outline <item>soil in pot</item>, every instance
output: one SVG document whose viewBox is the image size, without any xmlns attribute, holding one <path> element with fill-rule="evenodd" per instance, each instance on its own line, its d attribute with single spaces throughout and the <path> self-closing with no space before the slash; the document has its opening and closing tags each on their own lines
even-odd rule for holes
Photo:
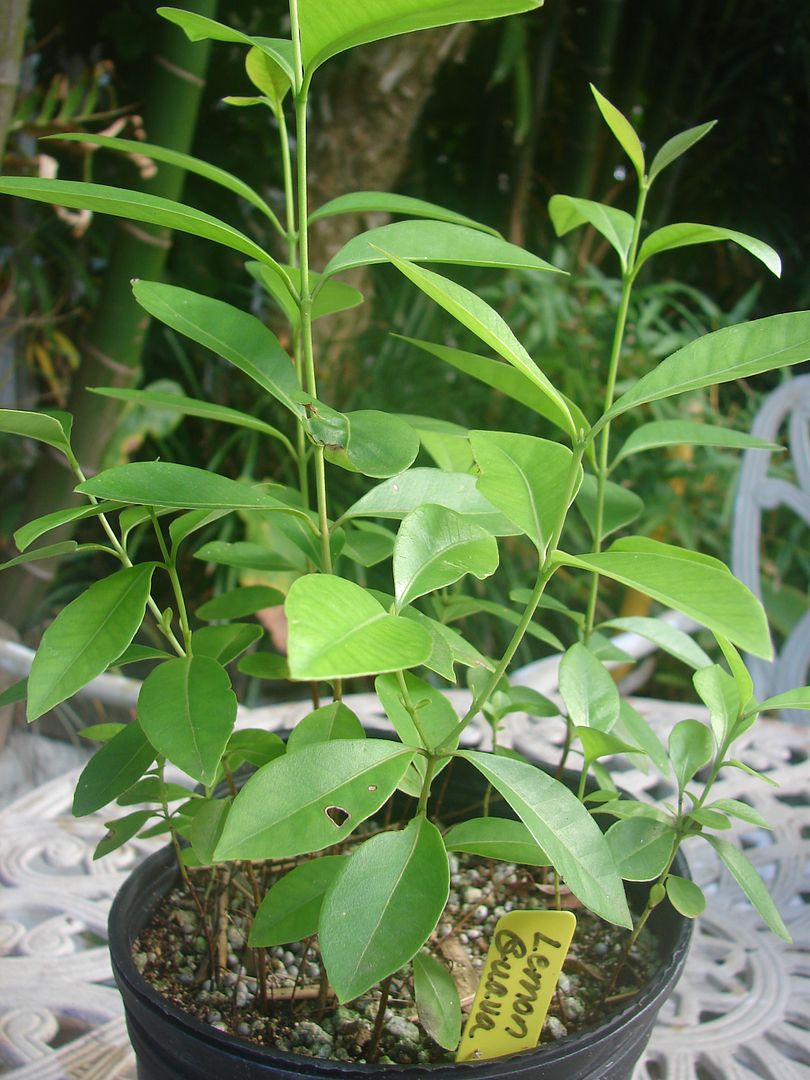
<svg viewBox="0 0 810 1080">
<path fill-rule="evenodd" d="M 246 882 L 236 871 L 227 885 L 229 920 L 219 928 L 216 952 L 224 963 L 215 980 L 210 977 L 209 950 L 191 899 L 178 887 L 165 898 L 132 946 L 135 965 L 152 987 L 181 1009 L 218 1029 L 259 1044 L 316 1058 L 403 1065 L 454 1061 L 454 1054 L 438 1046 L 422 1028 L 416 1012 L 409 966 L 393 976 L 379 1020 L 381 991 L 377 987 L 345 1007 L 321 993 L 321 964 L 316 941 L 297 942 L 267 950 L 267 1007 L 260 1004 L 255 951 L 245 946 L 252 908 Z M 431 942 L 432 951 L 447 964 L 459 986 L 463 1005 L 471 1002 L 497 919 L 508 911 L 555 907 L 554 890 L 540 869 L 486 861 L 470 856 L 451 857 L 452 881 L 449 903 Z M 615 988 L 603 1002 L 612 973 L 621 956 L 627 933 L 584 911 L 563 888 L 560 903 L 576 911 L 578 927 L 543 1030 L 542 1042 L 550 1042 L 583 1030 L 619 1010 L 648 981 L 658 961 L 658 944 L 652 933 L 643 933 Z M 288 871 L 290 863 L 264 867 L 267 886 Z"/>
<path fill-rule="evenodd" d="M 325 991 L 316 939 L 265 950 L 266 1002 L 262 1000 L 259 958 L 246 944 L 253 909 L 252 888 L 238 865 L 230 873 L 211 880 L 210 871 L 199 871 L 198 892 L 208 895 L 211 910 L 227 911 L 212 934 L 216 973 L 212 979 L 209 942 L 203 934 L 193 902 L 178 888 L 161 900 L 133 943 L 133 961 L 145 980 L 163 997 L 190 1016 L 248 1042 L 303 1056 L 349 1062 L 409 1065 L 451 1063 L 455 1054 L 438 1046 L 418 1023 L 409 966 L 394 974 L 382 1007 L 380 987 L 341 1007 Z M 496 920 L 508 910 L 553 908 L 557 901 L 550 871 L 453 854 L 451 858 L 451 897 L 430 944 L 431 951 L 451 969 L 464 1004 L 471 1003 Z M 605 923 L 580 907 L 575 899 L 562 888 L 559 902 L 574 909 L 579 923 L 541 1038 L 542 1045 L 593 1027 L 625 1008 L 661 962 L 653 922 L 640 938 L 614 987 L 610 979 L 624 949 L 627 932 Z M 473 795 L 465 772 L 464 783 L 452 785 L 438 816 L 448 825 L 460 815 L 469 816 L 476 810 L 459 804 Z M 256 865 L 262 893 L 294 863 Z M 514 816 L 498 797 L 493 797 L 490 812 L 497 816 Z M 370 821 L 363 836 L 355 834 L 354 844 L 384 826 Z M 341 851 L 350 852 L 351 841 Z"/>
</svg>

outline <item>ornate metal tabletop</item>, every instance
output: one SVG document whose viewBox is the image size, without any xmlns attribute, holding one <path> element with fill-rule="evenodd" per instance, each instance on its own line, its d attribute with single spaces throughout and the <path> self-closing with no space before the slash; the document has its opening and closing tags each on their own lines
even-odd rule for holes
<svg viewBox="0 0 810 1080">
<path fill-rule="evenodd" d="M 708 909 L 699 921 L 685 974 L 660 1019 L 635 1080 L 801 1080 L 810 1074 L 810 728 L 766 720 L 753 729 L 742 759 L 780 784 L 774 788 L 730 769 L 718 782 L 716 796 L 742 798 L 757 807 L 774 828 L 772 833 L 739 823 L 738 835 L 768 885 L 795 941 L 791 946 L 766 931 L 708 845 L 695 838 L 686 849 L 693 875 L 708 895 Z M 0 812 L 0 1075 L 11 1080 L 130 1080 L 136 1075 L 118 994 L 112 983 L 106 945 L 106 919 L 110 901 L 132 866 L 160 842 L 134 841 L 97 863 L 91 857 L 109 810 L 77 821 L 69 812 L 76 772 L 48 781 Z M 525 721 L 512 726 L 513 742 L 554 756 L 555 733 Z M 636 700 L 635 705 L 665 727 L 683 714 L 683 708 Z M 622 785 L 641 797 L 655 780 L 629 768 L 622 776 Z"/>
</svg>

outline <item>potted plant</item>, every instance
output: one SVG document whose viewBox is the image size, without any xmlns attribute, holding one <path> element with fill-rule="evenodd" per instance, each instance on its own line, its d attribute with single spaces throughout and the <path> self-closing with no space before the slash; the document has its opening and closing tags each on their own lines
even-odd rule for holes
<svg viewBox="0 0 810 1080">
<path fill-rule="evenodd" d="M 138 835 L 167 834 L 172 847 L 137 871 L 116 902 L 110 941 L 143 1076 L 358 1076 L 389 1068 L 398 1044 L 402 1076 L 449 1075 L 455 1051 L 472 1076 L 628 1076 L 685 956 L 689 921 L 705 902 L 677 855 L 683 839 L 699 835 L 711 844 L 774 933 L 788 935 L 763 883 L 742 853 L 721 837 L 733 818 L 764 825 L 749 805 L 711 797 L 720 769 L 748 767 L 733 757 L 733 745 L 765 708 L 810 707 L 807 688 L 760 704 L 738 650 L 768 656 L 772 646 L 760 604 L 718 560 L 635 534 L 604 543 L 638 516 L 641 500 L 610 477 L 629 456 L 679 444 L 743 447 L 764 445 L 739 432 L 682 421 L 639 423 L 617 452 L 610 439 L 612 421 L 651 402 L 808 359 L 810 312 L 797 312 L 723 329 L 695 341 L 616 394 L 630 292 L 642 266 L 658 252 L 711 241 L 734 240 L 778 274 L 777 254 L 754 238 L 713 226 L 677 223 L 644 235 L 645 202 L 657 176 L 711 129 L 708 123 L 675 136 L 648 162 L 631 124 L 596 90 L 596 104 L 639 177 L 636 213 L 557 195 L 549 208 L 558 234 L 589 223 L 616 249 L 623 281 L 603 408 L 592 417 L 556 389 L 493 308 L 471 291 L 423 264 L 501 267 L 557 274 L 556 268 L 464 216 L 418 200 L 373 191 L 342 195 L 311 213 L 307 203 L 307 97 L 316 69 L 341 50 L 406 31 L 529 10 L 538 0 L 341 0 L 291 0 L 289 38 L 257 38 L 177 8 L 160 9 L 192 38 L 241 43 L 256 94 L 230 103 L 269 109 L 279 132 L 287 207 L 280 217 L 261 196 L 224 170 L 158 147 L 81 133 L 75 139 L 185 167 L 241 196 L 269 221 L 286 250 L 282 262 L 238 229 L 185 205 L 103 185 L 22 178 L 0 178 L 0 192 L 169 226 L 225 245 L 248 257 L 247 269 L 290 320 L 290 352 L 258 318 L 216 299 L 158 282 L 135 281 L 133 295 L 148 314 L 224 359 L 259 390 L 253 413 L 155 391 L 98 388 L 100 393 L 252 430 L 270 441 L 298 483 L 263 483 L 164 461 L 138 461 L 85 477 L 71 447 L 68 415 L 3 410 L 0 430 L 40 440 L 65 455 L 85 502 L 32 521 L 14 534 L 21 554 L 4 565 L 88 549 L 71 541 L 30 548 L 57 527 L 95 517 L 114 570 L 65 607 L 45 632 L 26 684 L 15 689 L 33 721 L 109 668 L 147 659 L 156 661 L 142 686 L 135 720 L 89 731 L 102 744 L 77 781 L 74 813 L 138 806 L 111 820 L 99 857 Z M 532 409 L 558 440 L 506 431 L 460 430 L 370 409 L 343 413 L 319 398 L 312 322 L 362 300 L 338 275 L 374 263 L 390 263 L 499 358 L 416 340 L 413 345 Z M 460 978 L 482 967 L 440 945 L 476 917 L 483 945 L 499 908 L 537 908 L 538 896 L 555 915 L 569 907 L 622 935 L 592 974 L 598 984 L 584 1034 L 535 1051 L 540 962 L 523 970 L 518 990 L 492 989 L 513 1004 L 510 1057 L 478 1061 L 475 1031 L 492 1032 L 504 1019 L 477 999 L 462 1040 Z M 567 733 L 564 758 L 546 770 L 498 746 L 499 727 L 510 712 L 557 716 L 560 706 L 507 678 L 511 661 L 538 613 L 553 608 L 570 617 L 573 641 L 562 658 L 559 684 Z M 644 634 L 688 666 L 711 723 L 682 720 L 664 744 L 620 695 L 604 663 L 617 655 L 603 633 L 614 627 Z M 443 590 L 497 570 L 501 538 L 523 537 L 534 549 L 534 579 L 517 595 L 512 639 L 500 657 L 488 658 L 449 624 L 465 604 Z M 286 596 L 266 584 L 238 586 L 190 611 L 179 572 L 181 552 L 219 518 L 240 513 L 263 542 L 203 544 L 197 553 L 207 561 L 285 571 Z M 311 687 L 313 708 L 288 737 L 234 727 L 237 705 L 228 668 L 236 662 L 243 673 Z M 596 622 L 598 583 L 604 576 L 702 622 L 715 636 L 722 662 L 714 662 L 690 638 L 650 618 Z M 309 264 L 309 226 L 328 215 L 380 211 L 406 218 L 357 235 L 317 272 Z M 621 796 L 604 762 L 629 754 L 675 781 L 675 802 L 655 806 Z M 342 700 L 345 680 L 371 677 L 394 732 L 372 739 Z M 263 627 L 243 620 L 284 600 L 288 654 L 254 649 Z M 148 920 L 159 906 L 191 942 L 170 982 L 160 959 L 177 935 L 154 939 Z M 630 972 L 655 920 L 670 951 L 643 987 Z M 585 611 L 566 610 L 552 594 L 563 566 L 591 577 Z M 348 507 L 334 506 L 327 478 L 337 468 L 370 478 L 365 493 Z M 572 553 L 562 546 L 566 520 L 575 509 L 591 530 L 590 550 Z M 464 748 L 460 737 L 479 714 L 492 726 L 493 752 Z M 472 703 L 459 717 L 441 690 L 466 667 Z M 391 559 L 390 588 L 381 594 L 358 583 L 360 570 Z M 307 1042 L 273 1020 L 307 1004 Z M 160 557 L 137 561 L 132 537 L 152 533 Z M 144 620 L 153 620 L 165 647 L 134 643 Z M 172 608 L 159 607 L 152 586 L 163 576 L 172 590 Z M 175 1007 L 185 988 L 204 1004 L 194 1017 Z M 393 1035 L 386 1008 L 407 997 Z M 183 786 L 165 778 L 168 763 L 190 778 Z M 421 440 L 436 466 L 414 466 Z M 565 765 L 577 766 L 572 788 L 561 779 Z M 239 768 L 255 769 L 239 790 Z"/>
</svg>

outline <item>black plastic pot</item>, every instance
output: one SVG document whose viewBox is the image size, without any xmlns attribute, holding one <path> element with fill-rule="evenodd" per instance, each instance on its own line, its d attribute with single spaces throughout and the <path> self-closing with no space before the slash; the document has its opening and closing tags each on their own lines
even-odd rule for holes
<svg viewBox="0 0 810 1080">
<path fill-rule="evenodd" d="M 691 936 L 691 922 L 678 915 L 665 900 L 655 911 L 651 923 L 661 945 L 661 965 L 648 985 L 611 1019 L 577 1035 L 515 1055 L 479 1063 L 404 1066 L 353 1064 L 305 1057 L 254 1044 L 214 1029 L 171 1004 L 149 985 L 134 966 L 131 945 L 164 896 L 175 886 L 178 876 L 173 851 L 169 847 L 145 860 L 129 877 L 114 900 L 109 917 L 109 941 L 114 976 L 123 997 L 130 1038 L 137 1057 L 139 1080 L 298 1080 L 303 1077 L 343 1080 L 390 1076 L 400 1080 L 498 1080 L 517 1077 L 527 1080 L 628 1080 L 647 1043 L 660 1008 L 671 993 L 684 965 Z M 450 786 L 450 802 L 466 802 L 475 797 L 476 776 L 465 774 L 462 782 L 455 780 Z M 681 855 L 673 868 L 681 876 L 689 873 Z"/>
</svg>

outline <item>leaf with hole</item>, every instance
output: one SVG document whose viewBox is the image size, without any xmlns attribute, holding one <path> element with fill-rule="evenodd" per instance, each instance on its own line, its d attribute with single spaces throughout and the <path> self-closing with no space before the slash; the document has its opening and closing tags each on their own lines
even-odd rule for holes
<svg viewBox="0 0 810 1080">
<path fill-rule="evenodd" d="M 96 846 L 93 855 L 93 861 L 98 859 L 121 847 L 136 835 L 149 819 L 155 815 L 153 810 L 144 810 L 131 813 L 104 823 L 107 833 Z"/>
<path fill-rule="evenodd" d="M 237 796 L 216 853 L 217 860 L 286 858 L 324 848 L 340 842 L 390 798 L 414 756 L 414 751 L 400 743 L 379 739 L 354 739 L 311 744 L 271 761 L 250 778 Z"/>
</svg>

